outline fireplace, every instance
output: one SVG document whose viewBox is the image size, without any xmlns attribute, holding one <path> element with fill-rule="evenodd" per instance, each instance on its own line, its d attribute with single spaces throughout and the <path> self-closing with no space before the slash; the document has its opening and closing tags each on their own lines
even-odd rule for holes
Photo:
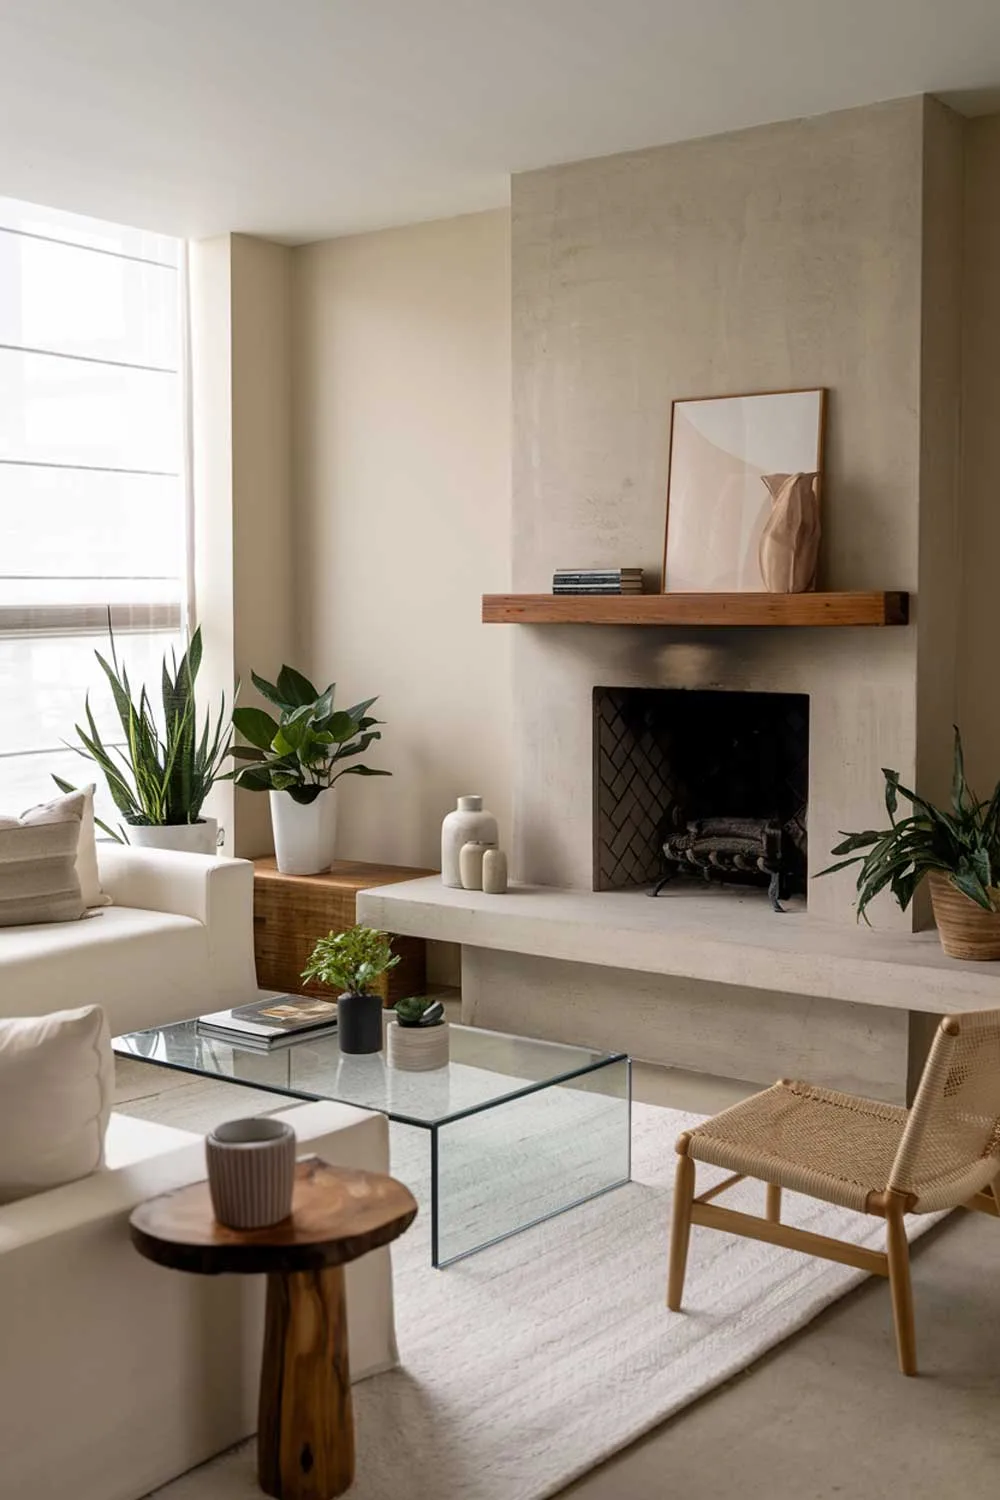
<svg viewBox="0 0 1000 1500">
<path fill-rule="evenodd" d="M 598 687 L 594 688 L 594 889 L 603 890 L 655 885 L 673 879 L 721 879 L 738 884 L 761 885 L 779 893 L 774 864 L 780 859 L 780 895 L 805 895 L 807 875 L 807 815 L 809 788 L 809 698 L 806 694 L 672 689 Z M 769 854 L 759 859 L 746 852 L 755 848 L 755 835 Z"/>
</svg>

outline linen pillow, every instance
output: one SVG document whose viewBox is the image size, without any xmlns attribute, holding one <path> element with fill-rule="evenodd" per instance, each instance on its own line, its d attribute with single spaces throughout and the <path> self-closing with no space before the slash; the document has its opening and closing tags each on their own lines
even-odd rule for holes
<svg viewBox="0 0 1000 1500">
<path fill-rule="evenodd" d="M 97 857 L 94 803 L 96 784 L 92 783 L 78 789 L 86 799 L 81 825 L 76 864 L 76 872 L 80 883 L 83 902 L 88 909 L 112 904 L 112 898 L 102 891 Z"/>
<path fill-rule="evenodd" d="M 104 1142 L 114 1095 L 114 1064 L 107 1021 L 101 1007 L 90 1006 L 37 1017 L 0 1020 L 0 1204 L 9 1203 L 87 1176 L 104 1165 Z"/>
<path fill-rule="evenodd" d="M 79 919 L 86 911 L 76 870 L 77 853 L 86 801 L 84 793 L 76 792 L 30 810 L 19 818 L 0 816 L 0 927 Z"/>
</svg>

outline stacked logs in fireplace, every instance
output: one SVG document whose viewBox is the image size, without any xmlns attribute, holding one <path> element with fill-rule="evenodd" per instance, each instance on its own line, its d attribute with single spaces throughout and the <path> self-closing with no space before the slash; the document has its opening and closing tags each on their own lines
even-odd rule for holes
<svg viewBox="0 0 1000 1500">
<path fill-rule="evenodd" d="M 666 869 L 662 878 L 650 894 L 656 897 L 680 870 L 699 874 L 707 881 L 732 877 L 766 877 L 771 905 L 775 911 L 782 912 L 783 877 L 787 874 L 786 842 L 781 825 L 773 819 L 744 817 L 706 817 L 681 821 L 681 826 L 667 833 L 662 846 Z"/>
</svg>

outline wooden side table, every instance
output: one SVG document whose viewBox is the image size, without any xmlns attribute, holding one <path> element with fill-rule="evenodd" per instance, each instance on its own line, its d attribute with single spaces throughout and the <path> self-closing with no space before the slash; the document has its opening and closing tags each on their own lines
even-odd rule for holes
<svg viewBox="0 0 1000 1500">
<path fill-rule="evenodd" d="M 436 872 L 424 869 L 337 860 L 328 872 L 307 876 L 282 875 L 272 857 L 254 860 L 254 940 L 258 984 L 261 988 L 330 998 L 329 988 L 300 978 L 317 939 L 352 926 L 356 920 L 356 897 L 359 890 L 427 876 Z M 407 996 L 424 993 L 426 986 L 426 944 L 422 938 L 392 935 L 393 950 L 402 960 L 375 985 L 387 1007 Z"/>
<path fill-rule="evenodd" d="M 353 1424 L 343 1265 L 401 1236 L 416 1216 L 417 1204 L 407 1188 L 389 1176 L 330 1166 L 314 1156 L 297 1163 L 292 1216 L 276 1225 L 252 1231 L 232 1230 L 215 1222 L 207 1182 L 197 1183 L 142 1203 L 130 1217 L 131 1240 L 140 1253 L 160 1265 L 199 1274 L 267 1274 L 267 1296 L 258 1426 L 258 1478 L 263 1491 L 282 1500 L 329 1500 L 349 1489 L 355 1473 Z"/>
</svg>

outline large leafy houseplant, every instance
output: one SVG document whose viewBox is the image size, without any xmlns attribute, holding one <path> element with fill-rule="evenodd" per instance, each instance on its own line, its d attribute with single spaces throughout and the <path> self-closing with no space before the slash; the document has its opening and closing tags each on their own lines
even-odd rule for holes
<svg viewBox="0 0 1000 1500">
<path fill-rule="evenodd" d="M 145 684 L 135 693 L 124 661 L 120 661 L 114 634 L 109 625 L 110 661 L 99 652 L 95 654 L 110 686 L 122 734 L 122 744 L 108 743 L 96 724 L 88 694 L 85 700 L 86 727 L 75 725 L 80 744 L 71 747 L 98 766 L 104 776 L 111 797 L 125 824 L 134 827 L 161 827 L 200 823 L 203 805 L 229 753 L 232 734 L 226 722 L 224 695 L 214 726 L 208 712 L 199 732 L 196 698 L 196 682 L 202 658 L 202 632 L 196 628 L 179 663 L 174 650 L 163 659 L 158 716 Z"/>
<path fill-rule="evenodd" d="M 335 684 L 321 692 L 299 672 L 284 664 L 274 684 L 252 672 L 251 677 L 260 694 L 278 710 L 278 718 L 258 707 L 235 708 L 232 723 L 247 743 L 232 746 L 233 756 L 247 763 L 228 774 L 238 786 L 255 791 L 285 791 L 299 804 L 309 804 L 344 775 L 386 776 L 392 773 L 359 764 L 342 764 L 366 752 L 381 736 L 378 720 L 368 714 L 375 697 L 342 711 L 334 708 Z"/>
<path fill-rule="evenodd" d="M 860 866 L 857 877 L 857 917 L 867 919 L 867 907 L 879 893 L 887 888 L 905 911 L 924 876 L 938 872 L 950 885 L 987 914 L 1000 912 L 996 882 L 1000 877 L 1000 782 L 988 801 L 981 801 L 967 785 L 961 738 L 957 726 L 954 731 L 954 748 L 951 811 L 946 812 L 902 784 L 898 772 L 884 768 L 886 808 L 891 825 L 886 829 L 849 833 L 831 852 L 837 856 L 850 856 L 818 873 L 825 875 L 854 866 Z M 906 817 L 898 816 L 900 797 L 913 809 Z"/>
</svg>

